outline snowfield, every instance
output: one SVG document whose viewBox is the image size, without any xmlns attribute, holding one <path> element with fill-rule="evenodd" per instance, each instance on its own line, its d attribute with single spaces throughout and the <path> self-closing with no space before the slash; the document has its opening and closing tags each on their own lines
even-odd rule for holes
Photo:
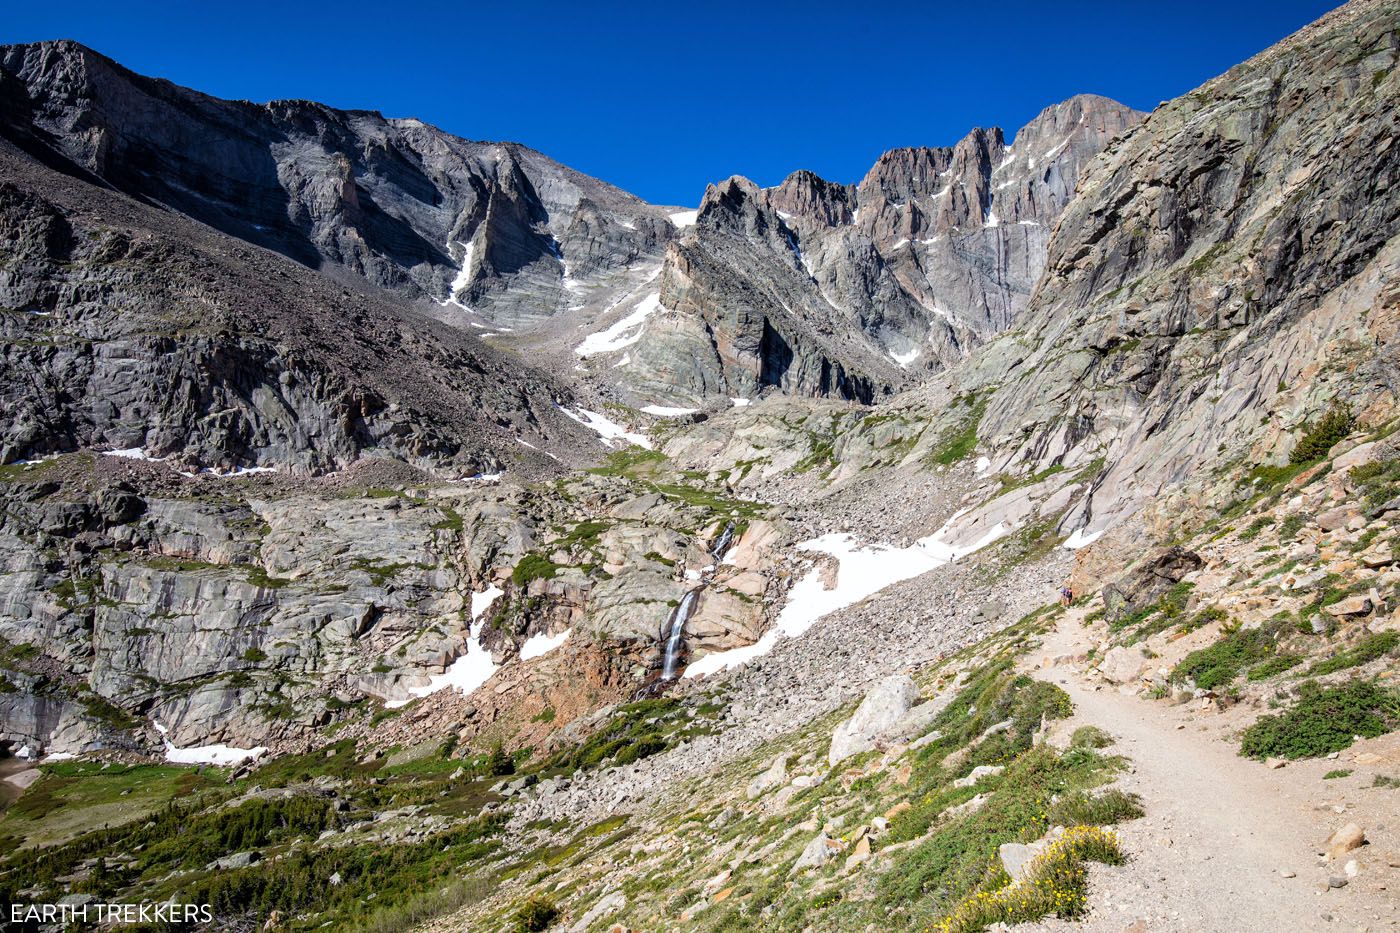
<svg viewBox="0 0 1400 933">
<path fill-rule="evenodd" d="M 904 549 L 882 544 L 862 544 L 849 534 L 832 533 L 801 543 L 799 548 L 835 556 L 839 565 L 835 587 L 825 589 L 820 569 L 812 568 L 789 592 L 787 602 L 776 621 L 757 643 L 747 646 L 706 655 L 689 666 L 683 676 L 690 678 L 711 674 L 746 663 L 771 651 L 781 638 L 800 636 L 822 617 L 856 603 L 893 584 L 909 579 L 956 560 L 992 543 L 1013 529 L 998 523 L 981 539 L 969 545 L 957 547 L 944 542 L 960 513 L 949 520 L 939 531 Z"/>
<path fill-rule="evenodd" d="M 623 441 L 648 449 L 654 448 L 651 441 L 643 435 L 630 431 L 601 414 L 580 408 L 576 412 L 561 406 L 560 411 L 570 418 L 584 425 L 599 435 L 607 446 L 612 447 L 618 446 L 608 442 Z"/>
<path fill-rule="evenodd" d="M 426 686 L 410 688 L 411 697 L 385 702 L 385 708 L 399 708 L 414 700 L 447 688 L 455 688 L 467 696 L 490 679 L 498 667 L 493 661 L 490 652 L 484 648 L 480 640 L 482 625 L 481 617 L 504 591 L 493 584 L 484 591 L 471 595 L 471 613 L 473 621 L 467 647 L 467 653 L 457 658 L 442 674 L 433 676 Z"/>
<path fill-rule="evenodd" d="M 603 331 L 589 335 L 575 350 L 576 355 L 586 356 L 617 351 L 633 344 L 642 338 L 642 328 L 646 320 L 661 307 L 659 293 L 653 293 L 643 298 L 632 312 Z"/>
</svg>

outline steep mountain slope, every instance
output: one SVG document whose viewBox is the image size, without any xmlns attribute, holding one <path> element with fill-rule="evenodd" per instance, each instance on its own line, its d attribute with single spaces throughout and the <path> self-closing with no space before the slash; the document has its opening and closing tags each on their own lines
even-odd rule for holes
<svg viewBox="0 0 1400 933">
<path fill-rule="evenodd" d="M 570 390 L 463 332 L 403 309 L 376 294 L 340 285 L 273 254 L 218 233 L 201 224 L 46 168 L 6 143 L 0 143 L 0 220 L 6 246 L 0 257 L 0 325 L 5 332 L 3 456 L 5 463 L 79 448 L 136 450 L 200 467 L 276 466 L 306 470 L 333 469 L 374 453 L 469 472 L 499 470 L 505 463 L 549 463 L 518 439 L 585 458 L 600 452 L 595 439 L 559 410 L 554 399 L 567 401 Z"/>
<path fill-rule="evenodd" d="M 1105 98 L 1083 95 L 1047 109 L 1017 133 L 1012 147 L 999 129 L 974 131 L 952 148 L 894 150 L 885 154 L 858 185 L 836 185 L 807 172 L 796 172 L 776 188 L 763 190 L 738 177 L 708 189 L 695 226 L 669 248 L 659 290 L 663 313 L 652 316 L 621 366 L 624 381 L 643 393 L 691 403 L 716 394 L 749 397 L 770 386 L 789 394 L 833 396 L 865 402 L 911 383 L 915 375 L 951 365 L 1016 320 L 1045 264 L 1049 235 L 1086 165 L 1142 115 Z M 619 365 L 615 354 L 603 358 L 608 366 Z"/>
<path fill-rule="evenodd" d="M 120 191 L 179 211 L 229 234 L 278 251 L 310 267 L 344 271 L 402 295 L 455 303 L 502 324 L 536 320 L 569 308 L 585 286 L 604 287 L 639 258 L 657 254 L 674 231 L 664 211 L 516 144 L 469 142 L 412 119 L 386 119 L 376 112 L 338 110 L 308 101 L 275 101 L 264 105 L 218 99 L 160 80 L 143 77 L 76 43 L 64 41 L 0 47 L 0 133 L 33 151 L 49 149 Z"/>
<path fill-rule="evenodd" d="M 181 475 L 168 465 L 82 452 L 0 468 L 0 743 L 79 753 L 90 761 L 44 763 L 0 824 L 0 895 L 44 903 L 72 893 L 109 900 L 214 902 L 230 925 L 404 929 L 456 910 L 429 929 L 943 929 L 1088 919 L 1089 931 L 1358 927 L 1395 914 L 1400 621 L 1400 454 L 1393 340 L 1400 331 L 1400 155 L 1396 154 L 1400 0 L 1359 0 L 1143 120 L 1102 99 L 1078 98 L 1047 112 L 1008 149 L 999 133 L 976 133 L 954 150 L 896 150 L 856 187 L 799 175 L 768 191 L 737 178 L 712 187 L 686 232 L 569 306 L 499 341 L 559 353 L 630 400 L 710 409 L 665 421 L 599 466 L 563 475 L 533 445 L 582 463 L 602 446 L 570 417 L 570 389 L 455 331 L 117 191 L 27 130 L 7 158 L 0 199 L 12 395 L 26 409 L 6 456 L 129 444 L 191 464 L 285 463 L 331 477 Z M 214 743 L 271 746 L 236 770 L 160 767 L 232 751 Z M 532 270 L 482 304 L 531 292 Z M 1201 808 L 1190 797 L 1244 775 Z M 459 478 L 502 462 L 514 476 Z"/>
<path fill-rule="evenodd" d="M 667 448 L 673 455 L 722 468 L 743 462 L 748 485 L 775 478 L 818 451 L 830 481 L 841 482 L 883 464 L 951 464 L 956 456 L 981 454 L 980 476 L 1006 475 L 1009 488 L 966 516 L 969 526 L 1022 515 L 1027 501 L 1052 496 L 1055 533 L 1092 536 L 1144 510 L 1147 525 L 1169 525 L 1245 494 L 1259 464 L 1282 464 L 1306 429 L 1332 407 L 1345 407 L 1367 427 L 1384 423 L 1397 408 L 1395 325 L 1400 314 L 1400 151 L 1396 148 L 1400 9 L 1392 2 L 1351 3 L 1287 40 L 1153 113 L 1090 168 L 1056 227 L 1045 272 L 1017 325 L 947 375 L 895 398 L 876 415 L 784 412 L 772 420 L 758 407 L 677 437 Z"/>
<path fill-rule="evenodd" d="M 1057 462 L 1071 467 L 1103 456 L 1109 467 L 1074 520 L 1100 530 L 1168 488 L 1193 479 L 1204 466 L 1278 461 L 1288 456 L 1302 423 L 1337 403 L 1373 425 L 1389 417 L 1397 402 L 1395 329 L 1400 310 L 1400 75 L 1400 4 L 1350 3 L 1296 35 L 1158 110 L 1085 177 L 1052 242 L 1047 271 L 1024 316 L 1025 327 L 985 357 L 969 387 L 996 382 L 977 434 L 988 440 L 996 467 L 1037 471 Z"/>
</svg>

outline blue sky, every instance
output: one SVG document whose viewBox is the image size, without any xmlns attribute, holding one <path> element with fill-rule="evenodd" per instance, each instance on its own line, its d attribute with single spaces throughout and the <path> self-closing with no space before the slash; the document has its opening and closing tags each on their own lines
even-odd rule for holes
<svg viewBox="0 0 1400 933">
<path fill-rule="evenodd" d="M 1142 109 L 1183 93 L 1299 28 L 1338 4 L 1300 0 L 1183 0 L 1172 3 L 995 0 L 945 3 L 721 2 L 703 3 L 419 2 L 124 2 L 11 3 L 0 23 L 0 43 L 74 37 L 132 68 L 227 98 L 312 98 L 338 107 L 376 109 L 390 116 L 414 116 L 471 139 L 516 140 L 657 203 L 695 205 L 708 182 L 741 173 L 766 186 L 801 167 L 838 181 L 858 181 L 882 151 L 899 146 L 952 144 L 974 126 L 1001 125 L 1010 134 L 1044 107 L 1079 92 L 1101 93 Z"/>
</svg>

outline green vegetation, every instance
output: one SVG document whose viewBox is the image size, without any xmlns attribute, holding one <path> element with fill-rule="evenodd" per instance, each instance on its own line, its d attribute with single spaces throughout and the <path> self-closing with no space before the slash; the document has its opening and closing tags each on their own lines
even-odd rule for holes
<svg viewBox="0 0 1400 933">
<path fill-rule="evenodd" d="M 1257 518 L 1247 527 L 1238 534 L 1238 538 L 1243 541 L 1251 541 L 1259 535 L 1265 529 L 1274 524 L 1274 520 L 1272 516 L 1262 516 Z"/>
<path fill-rule="evenodd" d="M 1167 629 L 1180 621 L 1194 587 L 1194 583 L 1178 582 L 1172 586 L 1154 603 L 1146 605 L 1110 622 L 1109 629 L 1115 632 L 1132 631 L 1131 643 L 1144 639 Z M 1204 610 L 1189 624 L 1192 628 L 1213 620 L 1223 619 L 1224 615 L 1220 610 L 1211 607 Z"/>
<path fill-rule="evenodd" d="M 668 697 L 638 701 L 620 707 L 609 722 L 576 748 L 562 751 L 546 764 L 546 768 L 567 771 L 596 768 L 607 758 L 617 765 L 627 765 L 665 750 L 683 739 L 707 730 L 700 718 L 694 724 L 686 717 L 681 702 L 677 699 Z"/>
<path fill-rule="evenodd" d="M 1290 464 L 1306 464 L 1318 461 L 1325 457 L 1330 449 L 1349 434 L 1355 423 L 1349 408 L 1344 405 L 1333 405 L 1317 422 L 1308 422 L 1303 425 L 1303 434 L 1290 455 Z"/>
<path fill-rule="evenodd" d="M 464 526 L 464 521 L 461 515 L 452 508 L 445 506 L 441 506 L 440 508 L 444 516 L 442 520 L 432 525 L 433 530 L 441 530 L 455 533 L 463 531 Z"/>
<path fill-rule="evenodd" d="M 635 446 L 629 447 L 609 454 L 601 465 L 588 471 L 594 474 L 620 476 L 635 478 L 656 472 L 664 467 L 668 459 L 664 453 Z"/>
<path fill-rule="evenodd" d="M 1354 667 L 1363 665 L 1393 652 L 1400 643 L 1400 633 L 1393 631 L 1385 631 L 1380 633 L 1368 635 L 1357 644 L 1326 659 L 1317 662 L 1309 667 L 1307 674 L 1311 676 L 1319 676 Z"/>
<path fill-rule="evenodd" d="M 1114 744 L 1114 739 L 1108 732 L 1096 726 L 1089 725 L 1077 728 L 1071 736 L 1070 743 L 1072 747 L 1081 747 L 1095 749 L 1100 749 L 1108 747 Z"/>
<path fill-rule="evenodd" d="M 1362 503 L 1372 506 L 1378 506 L 1400 495 L 1400 460 L 1380 460 L 1354 467 L 1348 473 L 1348 478 L 1358 487 L 1357 494 Z"/>
<path fill-rule="evenodd" d="M 516 586 L 523 587 L 537 579 L 550 579 L 554 577 L 562 566 L 554 563 L 542 554 L 532 552 L 525 555 L 512 571 L 511 577 Z"/>
<path fill-rule="evenodd" d="M 1022 883 L 1015 886 L 1002 884 L 1007 875 L 1002 872 L 960 901 L 931 929 L 939 933 L 977 933 L 996 923 L 1011 924 L 1034 921 L 1052 915 L 1064 919 L 1075 919 L 1083 914 L 1087 898 L 1088 880 L 1087 863 L 1094 862 L 1115 865 L 1122 864 L 1126 858 L 1114 833 L 1095 827 L 1073 827 L 1048 847 L 1030 866 Z"/>
<path fill-rule="evenodd" d="M 1324 780 L 1338 779 L 1348 777 L 1353 773 L 1353 769 L 1335 769 L 1327 772 L 1323 776 Z"/>
<path fill-rule="evenodd" d="M 961 405 L 964 410 L 959 412 L 958 421 L 942 433 L 929 455 L 930 462 L 936 465 L 946 466 L 957 462 L 972 454 L 978 443 L 977 430 L 986 408 L 986 399 L 977 399 L 975 395 L 960 397 L 955 403 Z"/>
<path fill-rule="evenodd" d="M 1109 825 L 1126 820 L 1137 819 L 1145 814 L 1139 796 L 1116 789 L 1111 789 L 1098 794 L 1091 794 L 1085 791 L 1076 791 L 1061 798 L 1052 805 L 1049 815 L 1051 824 L 1066 826 L 1075 825 Z"/>
<path fill-rule="evenodd" d="M 1290 653 L 1280 653 L 1250 668 L 1247 675 L 1247 680 L 1254 682 L 1264 680 L 1289 670 L 1299 665 L 1305 659 L 1301 655 Z"/>
<path fill-rule="evenodd" d="M 1288 543 L 1296 540 L 1298 532 L 1310 521 L 1312 517 L 1299 513 L 1294 513 L 1285 517 L 1279 526 L 1278 534 L 1280 542 Z"/>
<path fill-rule="evenodd" d="M 1264 716 L 1246 730 L 1242 736 L 1241 753 L 1254 758 L 1278 757 L 1292 759 L 1317 757 L 1344 749 L 1352 743 L 1354 736 L 1375 737 L 1400 728 L 1400 694 L 1369 681 L 1356 680 L 1324 689 L 1311 680 L 1299 685 L 1300 699 L 1293 708 L 1280 714 Z"/>
<path fill-rule="evenodd" d="M 1191 652 L 1172 670 L 1170 677 L 1175 681 L 1191 680 L 1198 688 L 1210 690 L 1229 684 L 1245 668 L 1267 658 L 1275 652 L 1275 640 L 1273 632 L 1264 627 L 1249 630 L 1235 629 L 1210 646 Z"/>
<path fill-rule="evenodd" d="M 541 895 L 533 895 L 525 900 L 515 912 L 513 917 L 516 930 L 522 933 L 538 933 L 547 929 L 559 915 L 560 911 L 554 901 Z"/>
</svg>

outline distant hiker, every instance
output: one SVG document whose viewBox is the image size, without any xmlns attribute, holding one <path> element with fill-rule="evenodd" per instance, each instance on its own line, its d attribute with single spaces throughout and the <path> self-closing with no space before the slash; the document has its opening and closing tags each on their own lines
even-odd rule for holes
<svg viewBox="0 0 1400 933">
<path fill-rule="evenodd" d="M 1073 601 L 1073 590 L 1067 585 L 1060 589 L 1060 599 L 1061 605 L 1067 607 L 1071 605 Z"/>
</svg>

